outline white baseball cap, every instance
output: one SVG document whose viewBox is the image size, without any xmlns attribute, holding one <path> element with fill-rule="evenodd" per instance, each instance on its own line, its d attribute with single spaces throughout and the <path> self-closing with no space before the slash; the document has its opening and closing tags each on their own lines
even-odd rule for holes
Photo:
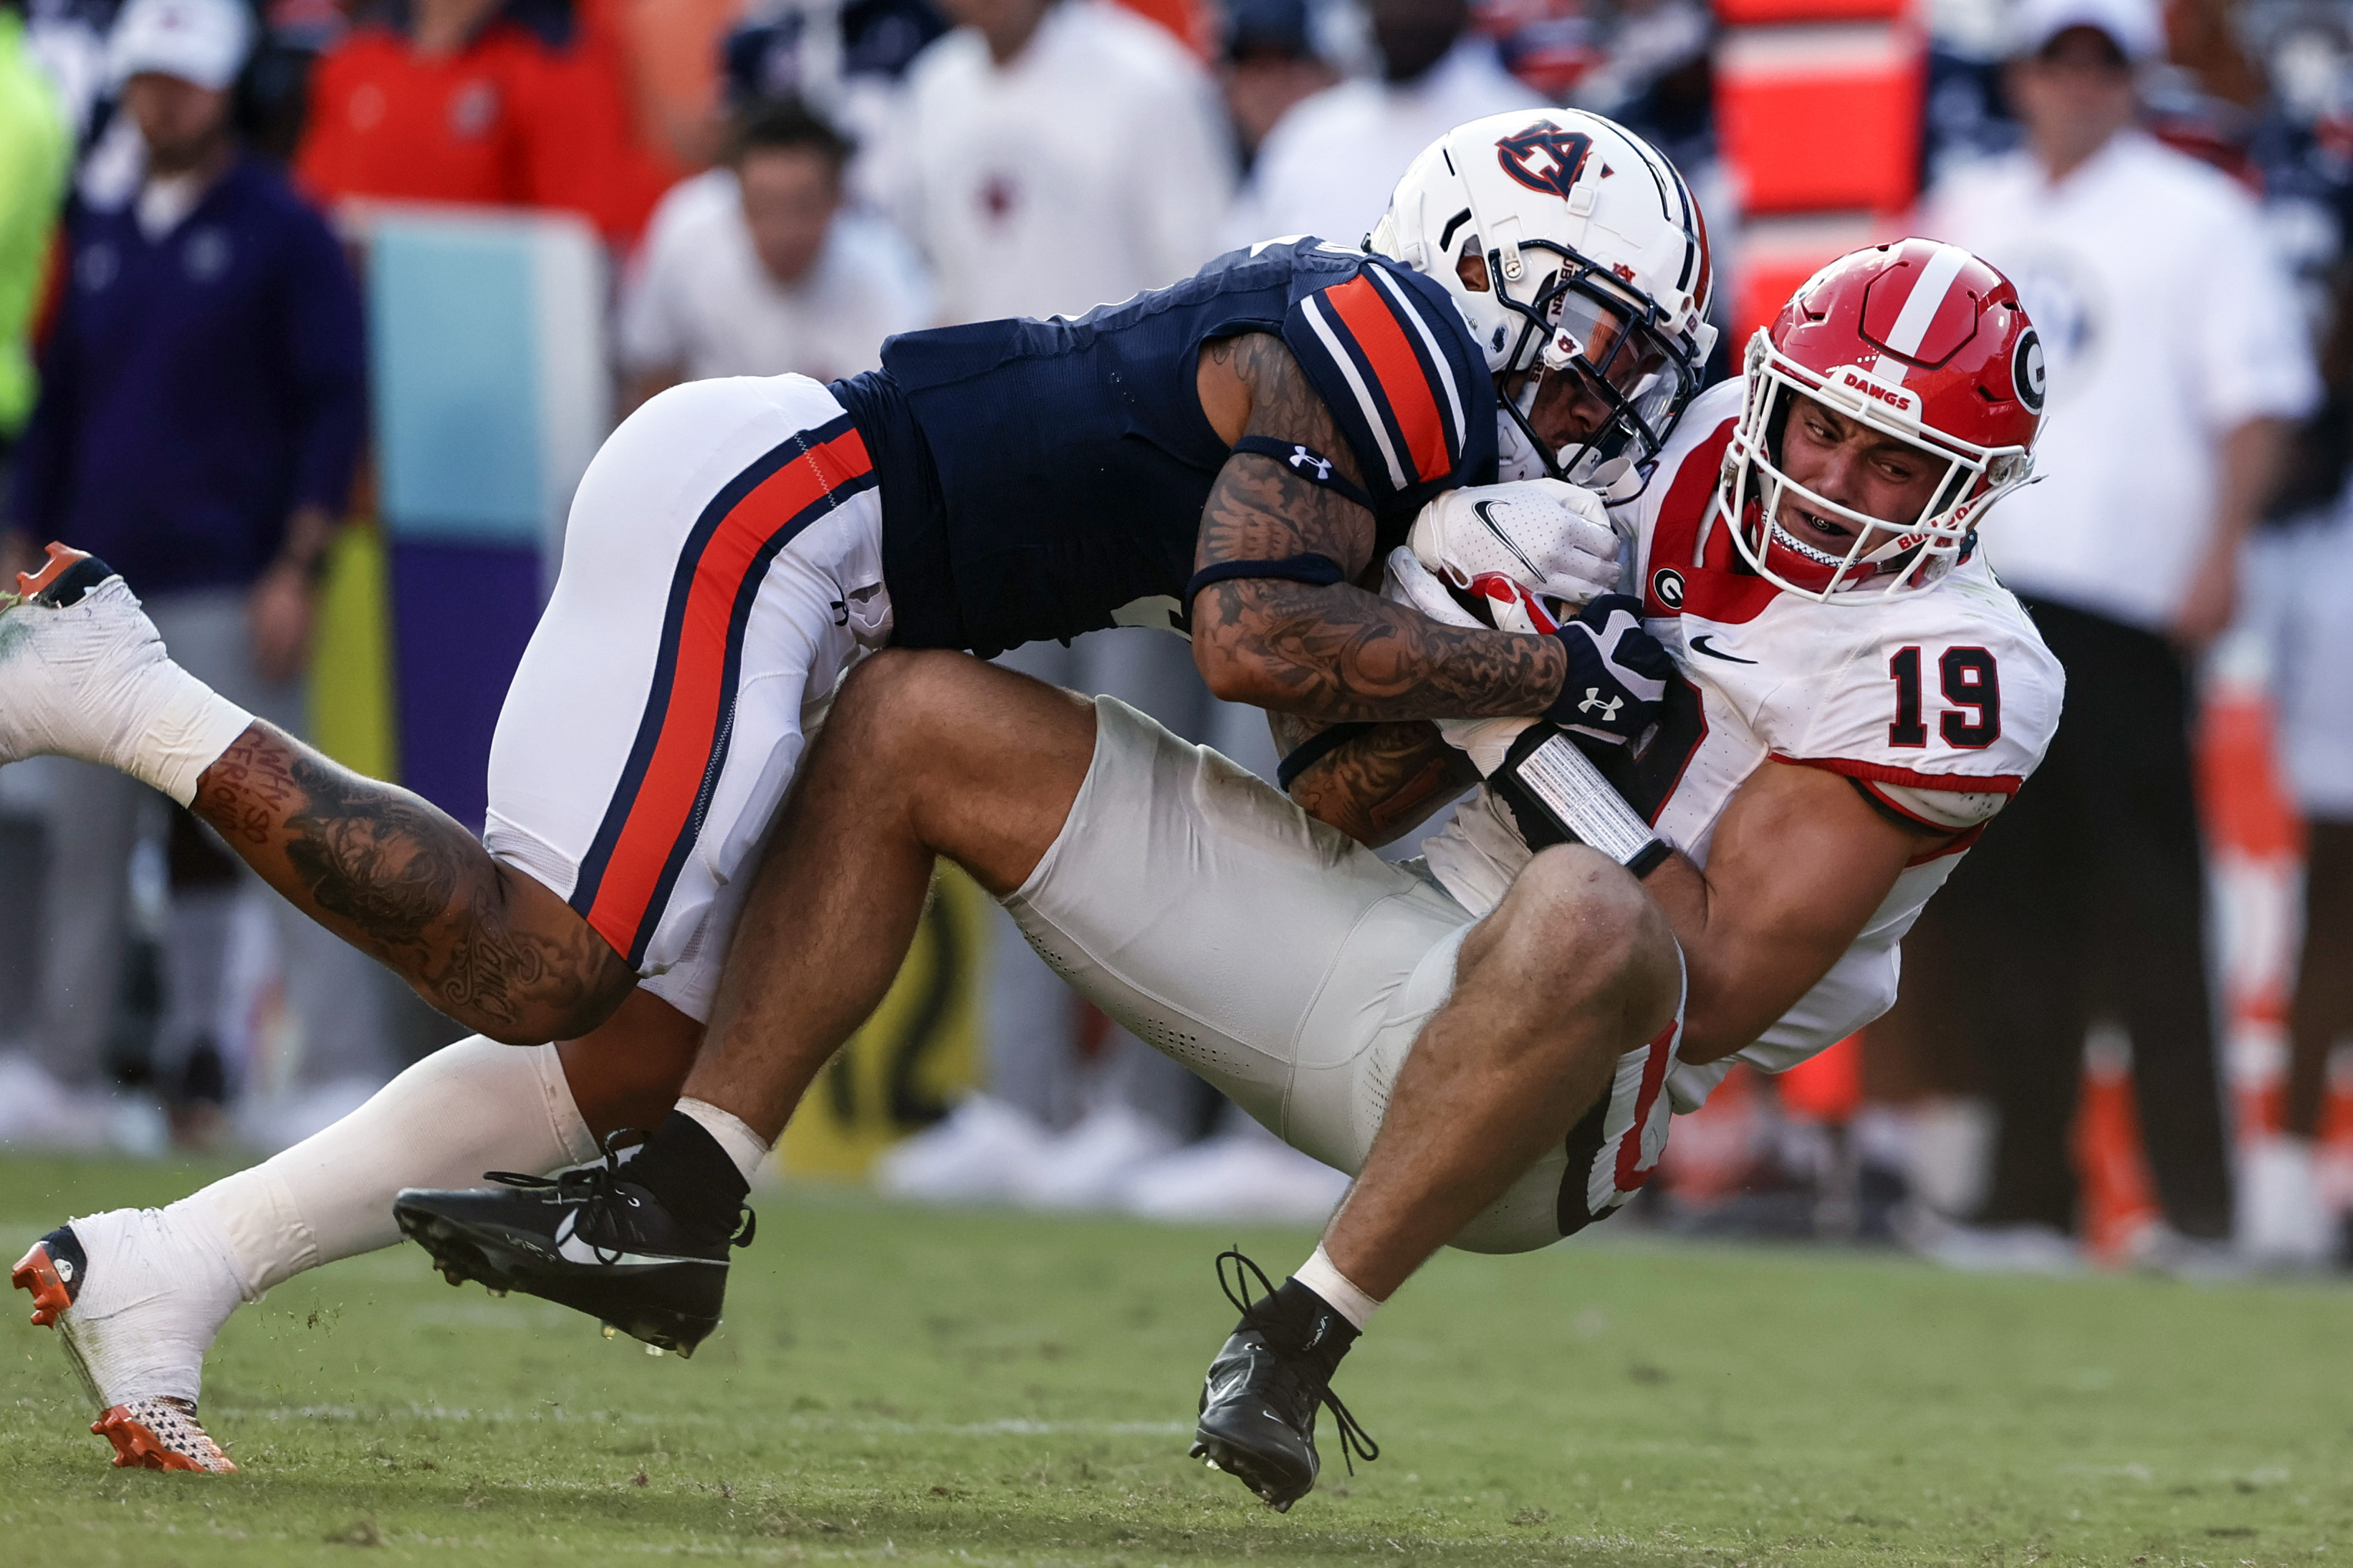
<svg viewBox="0 0 2353 1568">
<path fill-rule="evenodd" d="M 109 64 L 117 85 L 134 75 L 152 72 L 174 77 L 214 90 L 227 88 L 235 81 L 251 47 L 253 29 L 252 15 L 242 0 L 132 0 L 120 14 L 108 38 Z"/>
<path fill-rule="evenodd" d="M 2012 16 L 2011 52 L 2014 56 L 2037 54 L 2062 33 L 2077 26 L 2091 27 L 2106 35 L 2131 66 L 2144 65 L 2163 58 L 2167 40 L 2155 0 L 2021 0 Z"/>
</svg>

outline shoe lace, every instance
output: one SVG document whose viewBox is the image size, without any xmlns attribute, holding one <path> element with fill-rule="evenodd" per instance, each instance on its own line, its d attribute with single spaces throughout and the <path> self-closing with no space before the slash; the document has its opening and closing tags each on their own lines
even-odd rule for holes
<svg viewBox="0 0 2353 1568">
<path fill-rule="evenodd" d="M 617 1200 L 616 1187 L 623 1163 L 621 1150 L 644 1143 L 649 1135 L 638 1129 L 623 1128 L 609 1133 L 601 1142 L 602 1159 L 556 1173 L 552 1176 L 504 1171 L 485 1172 L 485 1180 L 521 1189 L 551 1192 L 554 1202 L 588 1207 Z M 727 1238 L 733 1247 L 748 1247 L 756 1235 L 756 1214 L 747 1203 L 739 1208 L 740 1226 Z M 595 1248 L 603 1263 L 614 1263 L 623 1255 L 621 1249 L 609 1249 L 583 1237 L 584 1242 Z"/>
<path fill-rule="evenodd" d="M 640 1143 L 648 1137 L 641 1130 L 618 1128 L 601 1141 L 601 1159 L 546 1175 L 506 1171 L 486 1171 L 485 1180 L 522 1190 L 549 1193 L 554 1202 L 588 1208 L 616 1200 L 621 1149 Z M 623 1249 L 604 1247 L 584 1237 L 580 1239 L 594 1249 L 601 1264 L 617 1263 Z"/>
<path fill-rule="evenodd" d="M 1264 1269 L 1234 1247 L 1217 1256 L 1219 1283 L 1230 1302 L 1245 1320 L 1261 1320 L 1258 1307 L 1272 1298 L 1276 1289 Z M 1332 1412 L 1348 1473 L 1353 1477 L 1355 1458 L 1362 1458 L 1369 1463 L 1379 1458 L 1379 1446 L 1323 1379 L 1314 1394 Z M 1262 1295 L 1259 1302 L 1254 1304 L 1249 1294 L 1250 1278 L 1253 1276 Z M 1230 1280 L 1228 1274 L 1229 1259 L 1234 1266 Z"/>
</svg>

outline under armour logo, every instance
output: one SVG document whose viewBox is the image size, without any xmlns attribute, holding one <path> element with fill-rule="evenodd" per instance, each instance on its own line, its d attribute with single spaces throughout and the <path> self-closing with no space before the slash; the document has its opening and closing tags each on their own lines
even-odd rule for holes
<svg viewBox="0 0 2353 1568">
<path fill-rule="evenodd" d="M 1315 480 L 1320 483 L 1329 481 L 1332 466 L 1331 461 L 1318 457 L 1303 445 L 1294 444 L 1294 454 L 1288 459 L 1292 467 L 1299 468 L 1314 468 Z"/>
<path fill-rule="evenodd" d="M 1584 699 L 1578 705 L 1578 711 L 1582 713 L 1599 712 L 1600 721 L 1606 723 L 1613 721 L 1623 703 L 1621 699 L 1614 697 L 1605 700 L 1600 698 L 1599 688 L 1588 688 Z"/>
</svg>

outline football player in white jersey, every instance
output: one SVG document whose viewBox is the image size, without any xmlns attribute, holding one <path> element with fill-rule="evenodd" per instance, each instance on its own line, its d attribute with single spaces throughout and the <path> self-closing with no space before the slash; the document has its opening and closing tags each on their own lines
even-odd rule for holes
<svg viewBox="0 0 2353 1568">
<path fill-rule="evenodd" d="M 481 1033 L 427 1058 L 334 1127 L 164 1208 L 80 1215 L 40 1239 L 10 1271 L 86 1378 L 121 1462 L 219 1471 L 230 1462 L 193 1418 L 205 1351 L 235 1307 L 297 1272 L 396 1241 L 395 1194 L 478 1181 L 488 1167 L 526 1173 L 529 1189 L 398 1215 L 448 1274 L 567 1300 L 651 1343 L 686 1352 L 716 1326 L 727 1253 L 767 1142 L 724 1112 L 676 1098 L 717 989 L 737 902 L 812 731 L 846 666 L 877 645 L 990 651 L 1110 625 L 1190 623 L 1212 690 L 1273 710 L 1345 721 L 1542 711 L 1630 678 L 1660 690 L 1666 655 L 1625 627 L 1572 621 L 1547 639 L 1443 623 L 1378 596 L 1381 560 L 1435 496 L 1480 485 L 1490 540 L 1574 598 L 1615 583 L 1620 543 L 1591 489 L 1630 479 L 1667 440 L 1713 344 L 1707 238 L 1687 185 L 1654 149 L 1600 118 L 1559 110 L 1459 126 L 1407 181 L 1422 237 L 1381 253 L 1293 236 L 1223 256 L 1181 283 L 1067 320 L 999 321 L 900 335 L 879 370 L 826 388 L 801 377 L 717 379 L 671 390 L 633 415 L 601 449 L 574 500 L 560 579 L 501 709 L 483 839 L 401 789 L 353 774 L 234 708 L 172 663 L 123 580 L 70 549 L 0 601 L 0 760 L 54 751 L 122 768 L 189 805 L 282 893 Z M 626 1170 L 600 1162 L 548 1184 L 527 1174 L 576 1166 L 628 1127 L 668 1129 Z M 649 1233 L 615 1184 L 670 1193 Z M 1598 729 L 1637 734 L 1649 709 L 1630 690 Z M 1458 276 L 1475 253 L 1503 281 L 1472 298 Z M 1612 660 L 1620 642 L 1658 661 L 1647 676 Z"/>
<path fill-rule="evenodd" d="M 1611 1210 L 1645 1180 L 1665 1142 L 1669 1105 L 1695 1106 L 1737 1056 L 1780 1069 L 1869 1022 L 1894 996 L 1897 942 L 1925 900 L 2041 758 L 2059 717 L 2062 674 L 2026 616 L 1973 552 L 1973 529 L 1989 505 L 2028 478 L 2041 402 L 2039 347 L 2007 279 L 1957 247 L 1914 239 L 1851 255 L 1817 274 L 1750 347 L 1742 379 L 1701 397 L 1640 501 L 1622 510 L 1642 599 L 1605 595 L 1584 613 L 1672 655 L 1652 729 L 1591 772 L 1553 725 L 1514 720 L 1378 726 L 1324 752 L 1293 786 L 1327 822 L 1111 699 L 1088 701 L 964 658 L 892 651 L 849 676 L 746 904 L 710 1040 L 686 1090 L 773 1138 L 823 1063 L 880 999 L 913 931 L 935 854 L 955 859 L 1001 899 L 1045 959 L 1119 1021 L 1211 1080 L 1283 1138 L 1357 1177 L 1313 1257 L 1262 1299 L 1228 1284 L 1242 1317 L 1206 1380 L 1195 1450 L 1282 1509 L 1313 1487 L 1316 1411 L 1329 1403 L 1353 1451 L 1371 1450 L 1328 1388 L 1334 1368 L 1378 1306 L 1440 1245 L 1504 1252 L 1544 1247 Z M 1524 564 L 1467 552 L 1475 489 L 1433 510 L 1390 561 L 1392 592 L 1439 615 L 1540 632 L 1554 614 Z M 1491 778 L 1416 867 L 1391 867 L 1333 825 L 1407 819 L 1451 795 L 1460 757 Z"/>
</svg>

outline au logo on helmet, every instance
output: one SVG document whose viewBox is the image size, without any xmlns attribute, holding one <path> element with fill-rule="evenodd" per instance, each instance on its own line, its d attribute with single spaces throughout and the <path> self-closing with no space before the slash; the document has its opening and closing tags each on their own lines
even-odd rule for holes
<svg viewBox="0 0 2353 1568">
<path fill-rule="evenodd" d="M 2013 349 L 2011 380 L 2020 401 L 2028 410 L 2038 415 L 2043 410 L 2046 389 L 2046 368 L 2037 332 L 2031 328 L 2021 335 Z"/>
<path fill-rule="evenodd" d="M 1548 120 L 1497 142 L 1499 163 L 1511 177 L 1530 189 L 1568 197 L 1591 152 L 1593 143 L 1590 135 L 1564 130 Z"/>
</svg>

